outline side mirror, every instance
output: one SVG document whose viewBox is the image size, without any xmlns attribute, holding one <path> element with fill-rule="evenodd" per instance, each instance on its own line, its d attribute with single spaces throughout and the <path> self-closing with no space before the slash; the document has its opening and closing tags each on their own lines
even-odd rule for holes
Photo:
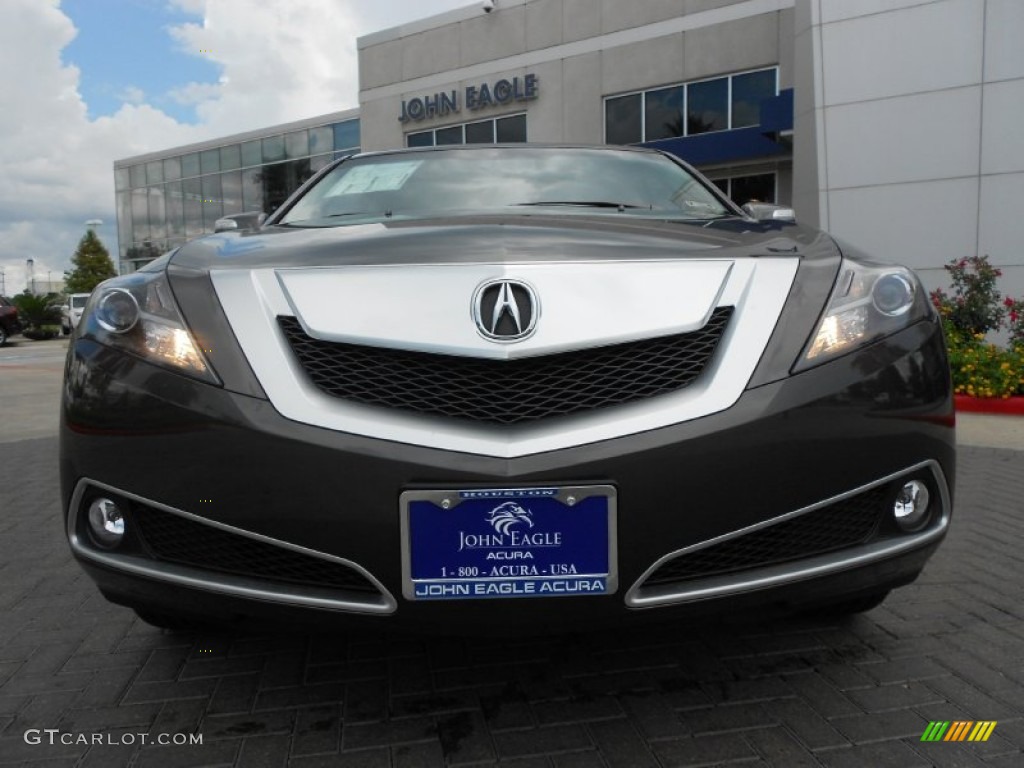
<svg viewBox="0 0 1024 768">
<path fill-rule="evenodd" d="M 214 232 L 220 232 L 257 229 L 260 228 L 267 217 L 266 213 L 255 211 L 250 211 L 226 216 L 216 220 L 214 226 Z"/>
<path fill-rule="evenodd" d="M 749 202 L 742 206 L 742 210 L 752 218 L 759 221 L 771 221 L 796 222 L 796 215 L 793 208 L 767 203 L 761 203 Z"/>
</svg>

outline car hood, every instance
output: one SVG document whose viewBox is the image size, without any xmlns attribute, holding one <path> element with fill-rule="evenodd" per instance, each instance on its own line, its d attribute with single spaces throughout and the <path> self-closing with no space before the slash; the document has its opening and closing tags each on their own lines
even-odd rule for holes
<svg viewBox="0 0 1024 768">
<path fill-rule="evenodd" d="M 255 232 L 220 233 L 200 238 L 181 247 L 172 257 L 172 263 L 180 267 L 209 270 L 248 268 L 338 266 L 348 264 L 415 264 L 598 260 L 620 260 L 642 252 L 644 259 L 741 257 L 746 256 L 796 256 L 804 258 L 836 251 L 829 238 L 820 231 L 799 225 L 754 222 L 740 218 L 707 222 L 691 222 L 579 216 L 465 216 L 441 219 L 392 221 L 317 228 L 268 227 Z"/>
</svg>

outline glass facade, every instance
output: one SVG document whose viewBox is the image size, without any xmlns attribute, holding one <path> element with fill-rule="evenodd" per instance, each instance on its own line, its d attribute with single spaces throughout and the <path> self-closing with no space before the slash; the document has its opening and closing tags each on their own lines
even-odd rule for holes
<svg viewBox="0 0 1024 768">
<path fill-rule="evenodd" d="M 121 165 L 114 171 L 121 273 L 134 271 L 158 256 L 192 238 L 212 232 L 216 219 L 226 215 L 248 211 L 272 212 L 293 192 L 315 173 L 336 158 L 359 151 L 359 119 L 355 118 L 305 129 L 269 134 L 265 137 L 139 163 Z"/>
<path fill-rule="evenodd" d="M 605 98 L 605 141 L 609 144 L 631 144 L 753 126 L 759 123 L 761 101 L 778 95 L 778 67 L 758 70 Z"/>
<path fill-rule="evenodd" d="M 527 123 L 525 113 L 510 116 L 462 124 L 407 134 L 406 141 L 408 147 L 419 147 L 481 143 L 523 143 L 527 141 Z"/>
</svg>

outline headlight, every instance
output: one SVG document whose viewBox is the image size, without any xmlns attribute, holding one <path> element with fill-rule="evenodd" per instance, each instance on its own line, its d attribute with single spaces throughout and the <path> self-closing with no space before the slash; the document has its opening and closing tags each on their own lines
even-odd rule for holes
<svg viewBox="0 0 1024 768">
<path fill-rule="evenodd" d="M 908 268 L 868 264 L 844 258 L 823 316 L 794 370 L 802 370 L 832 359 L 904 328 L 928 315 L 929 305 L 917 277 Z"/>
<path fill-rule="evenodd" d="M 153 362 L 216 384 L 220 383 L 186 326 L 174 300 L 165 271 L 138 272 L 108 280 L 95 289 L 83 314 L 81 335 L 103 344 L 121 349 Z"/>
</svg>

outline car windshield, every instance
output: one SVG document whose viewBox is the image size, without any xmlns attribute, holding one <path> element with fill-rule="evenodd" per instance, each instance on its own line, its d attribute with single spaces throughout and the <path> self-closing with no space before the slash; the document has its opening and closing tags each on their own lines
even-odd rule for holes
<svg viewBox="0 0 1024 768">
<path fill-rule="evenodd" d="M 332 226 L 382 218 L 411 218 L 461 213 L 522 212 L 538 209 L 665 218 L 706 219 L 734 215 L 703 183 L 670 159 L 660 154 L 621 150 L 571 149 L 530 147 L 512 148 L 507 147 L 440 150 L 361 157 L 346 161 L 332 169 L 275 223 L 293 226 Z"/>
<path fill-rule="evenodd" d="M 79 309 L 84 308 L 88 300 L 88 296 L 71 296 L 71 307 L 75 309 Z"/>
</svg>

